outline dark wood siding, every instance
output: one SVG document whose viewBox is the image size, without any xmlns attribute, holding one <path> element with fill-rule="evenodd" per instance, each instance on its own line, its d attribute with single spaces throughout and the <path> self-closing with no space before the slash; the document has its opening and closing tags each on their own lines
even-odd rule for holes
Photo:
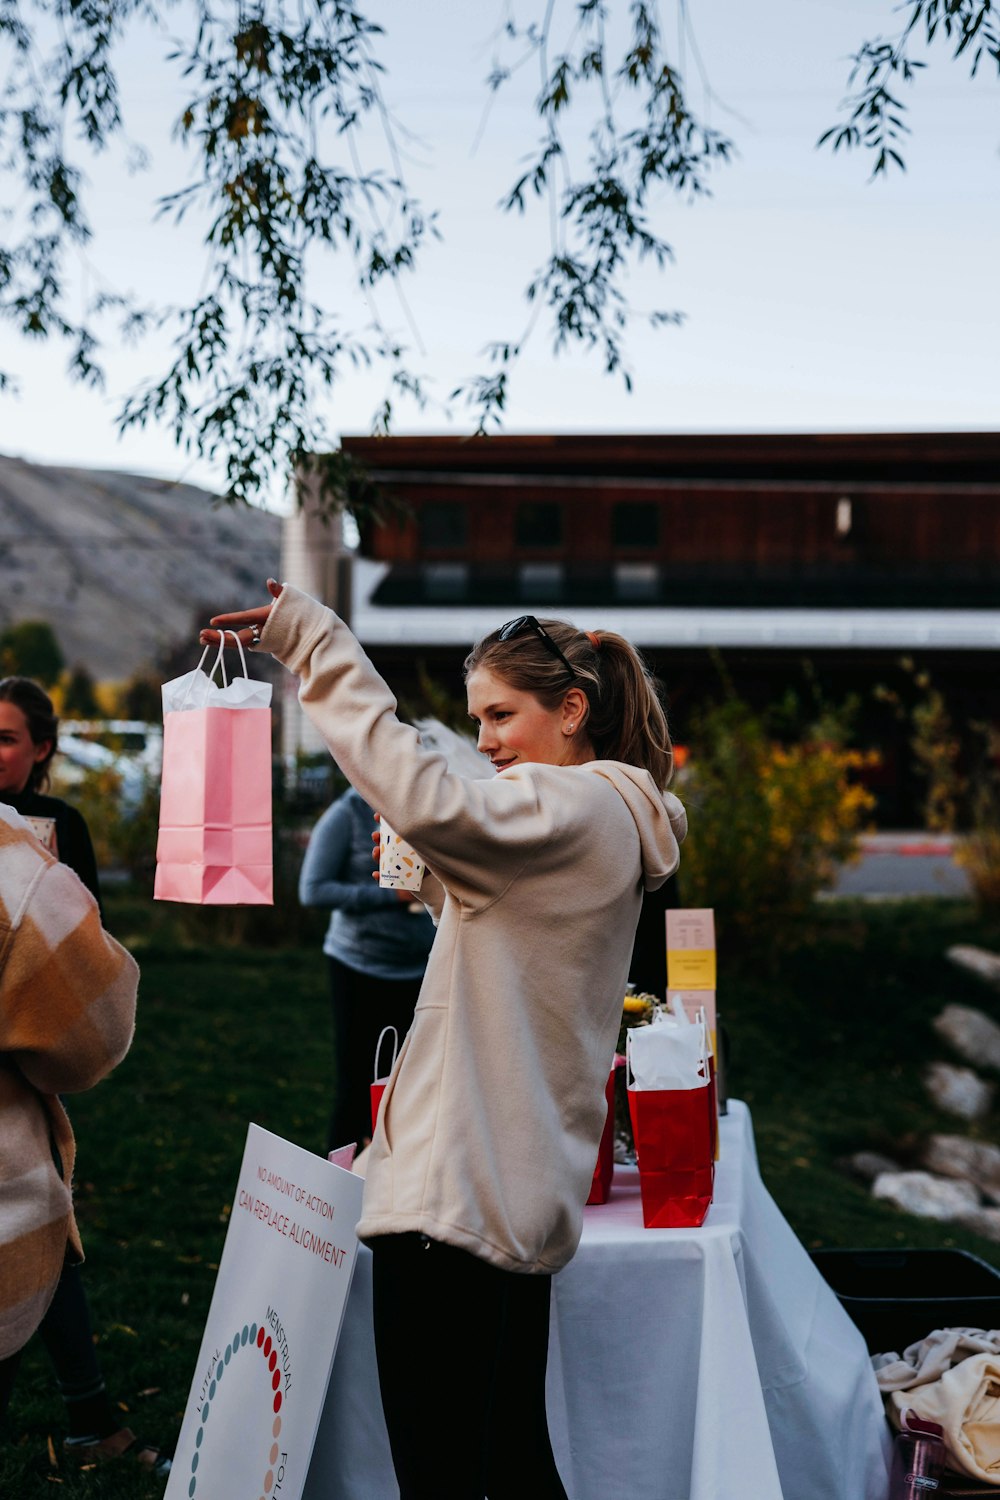
<svg viewBox="0 0 1000 1500">
<path fill-rule="evenodd" d="M 460 503 L 469 511 L 468 539 L 461 556 L 474 565 L 558 559 L 572 567 L 643 558 L 667 565 L 752 569 L 776 575 L 815 566 L 835 571 L 950 568 L 978 577 L 1000 565 L 1000 437 L 985 434 L 705 438 L 701 439 L 495 438 L 476 444 L 447 439 L 347 439 L 344 446 L 372 469 L 378 484 L 406 507 L 402 522 L 364 527 L 363 550 L 372 557 L 409 565 L 455 557 L 455 549 L 421 545 L 418 515 L 425 506 Z M 656 508 L 658 544 L 651 547 L 614 545 L 613 508 L 622 504 Z M 518 541 L 518 511 L 528 505 L 561 507 L 564 539 L 559 547 Z M 850 501 L 850 528 L 838 532 L 838 505 Z"/>
</svg>

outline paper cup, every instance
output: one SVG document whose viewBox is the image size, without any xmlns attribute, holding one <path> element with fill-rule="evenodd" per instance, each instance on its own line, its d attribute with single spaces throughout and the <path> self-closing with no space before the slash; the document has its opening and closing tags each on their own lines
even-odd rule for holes
<svg viewBox="0 0 1000 1500">
<path fill-rule="evenodd" d="M 425 866 L 423 862 L 411 846 L 395 833 L 384 819 L 380 819 L 380 844 L 379 881 L 380 888 L 401 889 L 418 892 L 421 887 Z"/>
</svg>

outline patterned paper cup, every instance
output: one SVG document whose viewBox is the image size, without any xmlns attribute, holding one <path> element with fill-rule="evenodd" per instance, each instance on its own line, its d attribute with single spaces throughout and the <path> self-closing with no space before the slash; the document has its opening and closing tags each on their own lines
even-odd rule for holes
<svg viewBox="0 0 1000 1500">
<path fill-rule="evenodd" d="M 380 821 L 381 838 L 380 843 L 379 884 L 382 888 L 397 888 L 417 892 L 421 887 L 425 865 L 412 847 L 393 831 L 383 817 Z"/>
</svg>

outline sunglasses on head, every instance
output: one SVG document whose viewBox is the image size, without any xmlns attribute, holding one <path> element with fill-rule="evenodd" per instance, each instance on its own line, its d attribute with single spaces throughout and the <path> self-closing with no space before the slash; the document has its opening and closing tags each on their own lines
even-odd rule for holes
<svg viewBox="0 0 1000 1500">
<path fill-rule="evenodd" d="M 552 638 L 533 615 L 523 615 L 506 623 L 497 632 L 497 641 L 506 642 L 526 633 L 534 633 L 549 652 L 560 660 L 572 678 L 576 678 L 578 674 Z"/>
</svg>

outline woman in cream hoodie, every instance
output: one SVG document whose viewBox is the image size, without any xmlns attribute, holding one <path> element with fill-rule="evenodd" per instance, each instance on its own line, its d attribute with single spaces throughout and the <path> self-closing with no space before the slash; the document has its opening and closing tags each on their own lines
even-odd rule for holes
<svg viewBox="0 0 1000 1500">
<path fill-rule="evenodd" d="M 544 1402 L 551 1277 L 576 1250 L 605 1115 L 605 1086 L 615 1045 L 643 888 L 656 889 L 676 868 L 687 821 L 679 801 L 664 789 L 672 767 L 665 717 L 641 660 L 624 639 L 525 616 L 482 640 L 465 662 L 469 711 L 496 774 L 463 781 L 395 715 L 395 700 L 342 620 L 298 590 L 268 582 L 274 604 L 212 620 L 269 651 L 299 677 L 301 701 L 354 786 L 422 856 L 429 868 L 421 893 L 436 919 L 437 931 L 413 1023 L 385 1093 L 370 1155 L 360 1236 L 373 1250 L 375 1331 L 382 1398 L 402 1500 L 565 1500 L 549 1443 Z"/>
</svg>

